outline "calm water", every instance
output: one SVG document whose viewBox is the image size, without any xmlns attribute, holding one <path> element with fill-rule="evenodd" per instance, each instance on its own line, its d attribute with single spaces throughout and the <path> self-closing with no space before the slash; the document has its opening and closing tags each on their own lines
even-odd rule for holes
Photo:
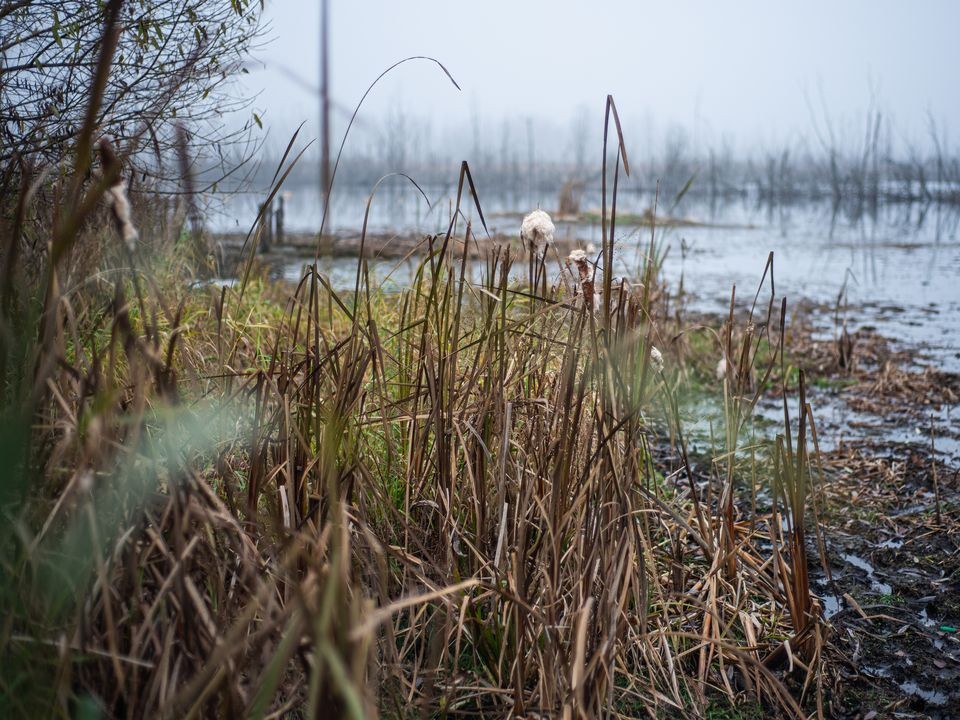
<svg viewBox="0 0 960 720">
<path fill-rule="evenodd" d="M 833 217 L 827 208 L 794 208 L 778 216 L 746 214 L 743 220 L 756 226 L 752 229 L 707 228 L 682 232 L 689 249 L 682 253 L 681 242 L 665 236 L 672 249 L 664 268 L 668 278 L 678 281 L 681 274 L 698 307 L 707 311 L 728 305 L 731 283 L 737 283 L 738 295 L 754 294 L 768 253 L 773 250 L 777 296 L 797 300 L 804 298 L 833 305 L 846 282 L 848 302 L 857 309 L 851 314 L 858 325 L 873 324 L 886 336 L 924 346 L 933 363 L 960 372 L 960 249 L 956 219 L 932 213 L 924 218 L 906 208 L 887 208 L 876 216 L 855 219 Z"/>
<path fill-rule="evenodd" d="M 960 243 L 957 210 L 888 205 L 874 214 L 833 213 L 828 205 L 796 206 L 771 211 L 748 199 L 717 206 L 691 202 L 659 213 L 711 223 L 716 226 L 657 229 L 658 238 L 668 251 L 663 271 L 675 288 L 682 277 L 694 310 L 726 310 L 733 284 L 744 303 L 755 294 L 769 252 L 773 251 L 777 295 L 790 301 L 804 298 L 833 305 L 846 280 L 847 295 L 856 323 L 874 325 L 885 335 L 923 346 L 932 363 L 960 372 Z M 410 184 L 394 178 L 379 190 L 371 206 L 371 231 L 440 232 L 445 230 L 456 187 L 428 189 L 432 209 Z M 530 198 L 518 193 L 486 194 L 479 188 L 490 232 L 518 233 L 522 211 L 539 205 L 548 210 L 556 204 L 555 193 Z M 323 209 L 315 191 L 310 188 L 287 195 L 286 226 L 290 231 L 316 231 Z M 649 238 L 649 228 L 620 226 L 614 272 L 619 276 L 632 276 Z M 335 191 L 330 207 L 333 228 L 357 229 L 361 226 L 368 193 Z M 214 230 L 247 229 L 255 216 L 256 202 L 252 196 L 234 196 L 216 220 Z M 412 267 L 389 261 L 372 262 L 371 269 L 379 279 L 401 286 L 408 281 Z M 600 246 L 600 223 L 560 224 L 558 233 Z M 352 285 L 356 268 L 353 259 L 326 260 L 323 267 L 335 284 Z M 652 202 L 648 195 L 623 193 L 617 210 L 622 213 L 642 213 Z M 282 269 L 285 276 L 298 280 L 303 263 L 294 261 Z M 583 198 L 583 208 L 600 207 L 599 193 Z M 476 220 L 476 210 L 464 200 L 464 214 Z"/>
</svg>

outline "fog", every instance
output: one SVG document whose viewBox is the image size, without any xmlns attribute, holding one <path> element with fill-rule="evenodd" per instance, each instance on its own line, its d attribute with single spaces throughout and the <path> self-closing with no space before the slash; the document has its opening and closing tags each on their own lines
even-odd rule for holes
<svg viewBox="0 0 960 720">
<path fill-rule="evenodd" d="M 752 1 L 729 4 L 684 1 L 667 3 L 505 1 L 492 0 L 473 6 L 441 0 L 344 2 L 331 0 L 331 91 L 336 135 L 370 82 L 385 68 L 407 55 L 431 55 L 442 62 L 461 86 L 459 93 L 436 66 L 413 62 L 388 75 L 371 95 L 361 115 L 357 142 L 363 142 L 364 129 L 402 115 L 428 127 L 425 140 L 444 149 L 485 144 L 513 122 L 536 123 L 541 152 L 559 151 L 577 118 L 599 133 L 605 94 L 613 93 L 634 143 L 659 144 L 667 133 L 682 127 L 692 147 L 723 144 L 740 151 L 777 146 L 828 131 L 862 136 L 862 119 L 869 108 L 881 112 L 896 144 L 910 148 L 927 142 L 931 117 L 949 140 L 960 122 L 960 93 L 955 92 L 956 69 L 960 63 L 960 4 L 948 1 L 924 2 L 922 14 L 913 4 L 894 2 L 813 2 L 791 5 Z M 267 0 L 265 40 L 241 81 L 241 92 L 256 96 L 253 107 L 263 119 L 268 147 L 281 146 L 303 120 L 307 137 L 317 136 L 319 2 L 315 0 Z"/>
</svg>

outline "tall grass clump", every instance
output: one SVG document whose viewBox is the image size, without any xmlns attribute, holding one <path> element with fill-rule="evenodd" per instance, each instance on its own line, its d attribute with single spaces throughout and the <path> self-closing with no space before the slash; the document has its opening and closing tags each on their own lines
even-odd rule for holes
<svg viewBox="0 0 960 720">
<path fill-rule="evenodd" d="M 126 159 L 106 143 L 94 168 L 95 124 L 84 126 L 69 175 L 52 179 L 22 166 L 16 211 L 4 221 L 0 459 L 4 464 L 0 534 L 0 714 L 11 717 L 491 717 L 702 716 L 715 707 L 746 703 L 789 718 L 821 711 L 821 623 L 807 580 L 805 529 L 810 482 L 805 419 L 794 441 L 788 416 L 783 437 L 743 447 L 748 419 L 779 352 L 772 291 L 766 320 L 731 314 L 716 343 L 730 369 L 721 383 L 727 429 L 706 470 L 691 457 L 681 409 L 680 329 L 671 318 L 654 234 L 637 277 L 615 279 L 617 189 L 629 165 L 615 105 L 607 98 L 605 130 L 615 130 L 610 170 L 605 131 L 603 241 L 599 261 L 582 253 L 565 262 L 547 243 L 491 246 L 482 262 L 469 259 L 485 233 L 480 195 L 464 162 L 447 232 L 427 239 L 411 285 L 396 293 L 379 288 L 360 259 L 353 289 L 334 288 L 313 265 L 293 289 L 271 284 L 250 263 L 240 284 L 221 288 L 192 282 L 193 268 L 172 262 L 193 239 L 141 223 L 122 197 Z M 32 276 L 20 250 L 41 241 L 24 219 L 46 210 L 52 217 Z M 63 201 L 47 209 L 31 203 L 37 183 L 49 183 Z M 110 43 L 103 44 L 99 78 L 109 72 Z M 773 498 L 769 512 L 756 507 L 758 488 Z M 467 220 L 472 205 L 481 228 Z"/>
</svg>

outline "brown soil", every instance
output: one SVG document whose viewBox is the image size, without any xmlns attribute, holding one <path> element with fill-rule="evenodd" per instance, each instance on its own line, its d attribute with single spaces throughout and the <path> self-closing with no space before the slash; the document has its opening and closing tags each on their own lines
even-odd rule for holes
<svg viewBox="0 0 960 720">
<path fill-rule="evenodd" d="M 421 233 L 385 233 L 371 232 L 362 237 L 355 233 L 325 234 L 320 241 L 316 233 L 286 233 L 283 243 L 273 243 L 268 249 L 264 248 L 257 252 L 261 262 L 269 265 L 272 260 L 293 256 L 304 257 L 317 250 L 318 244 L 321 256 L 399 259 L 412 255 L 422 256 L 431 248 L 440 249 L 444 240 L 444 235 L 428 235 Z M 479 259 L 486 257 L 491 247 L 510 246 L 513 252 L 525 252 L 518 236 L 499 234 L 487 235 L 479 225 L 473 229 L 467 249 L 468 257 Z M 238 233 L 225 233 L 214 236 L 213 240 L 227 258 L 238 256 L 243 249 L 248 254 L 250 247 L 246 235 Z M 561 258 L 581 244 L 572 238 L 559 236 L 550 245 L 550 253 L 557 252 Z M 462 256 L 465 238 L 461 235 L 451 238 L 452 250 L 457 257 Z"/>
</svg>

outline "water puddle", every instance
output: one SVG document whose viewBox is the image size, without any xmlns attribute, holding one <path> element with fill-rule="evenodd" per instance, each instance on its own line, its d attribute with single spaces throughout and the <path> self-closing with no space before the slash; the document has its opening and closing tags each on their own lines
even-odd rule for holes
<svg viewBox="0 0 960 720">
<path fill-rule="evenodd" d="M 879 580 L 876 576 L 873 565 L 857 555 L 850 553 L 840 553 L 840 557 L 847 563 L 865 572 L 873 590 L 880 595 L 892 595 L 892 587 L 888 584 Z"/>
<path fill-rule="evenodd" d="M 835 592 L 830 589 L 830 585 L 826 579 L 822 577 L 813 577 L 812 582 L 815 587 L 815 591 L 823 608 L 823 614 L 824 618 L 829 619 L 844 609 L 844 603 L 839 592 Z"/>
<path fill-rule="evenodd" d="M 876 575 L 874 566 L 856 554 L 840 552 L 839 557 L 847 564 L 865 572 L 872 591 L 879 595 L 892 595 L 892 589 L 891 585 L 880 580 Z M 823 607 L 823 613 L 825 618 L 829 619 L 844 609 L 844 602 L 842 598 L 842 593 L 832 591 L 826 579 L 821 577 L 812 580 L 817 587 L 817 594 Z M 920 622 L 928 626 L 933 624 L 926 615 L 925 609 L 920 612 Z"/>
<path fill-rule="evenodd" d="M 936 706 L 941 706 L 946 704 L 948 697 L 946 693 L 940 691 L 927 689 L 920 687 L 915 681 L 909 680 L 898 684 L 900 688 L 905 694 L 913 695 L 921 698 L 928 704 Z"/>
<path fill-rule="evenodd" d="M 913 680 L 905 680 L 896 684 L 905 695 L 910 695 L 922 699 L 926 704 L 938 707 L 946 705 L 950 697 L 948 693 L 923 687 Z M 865 665 L 861 667 L 863 673 L 874 678 L 889 679 L 892 674 L 890 666 L 875 666 Z"/>
<path fill-rule="evenodd" d="M 928 628 L 937 626 L 935 621 L 929 617 L 926 607 L 923 607 L 918 614 L 918 618 L 921 625 Z"/>
<path fill-rule="evenodd" d="M 827 593 L 820 597 L 821 603 L 824 609 L 824 617 L 828 619 L 835 615 L 843 609 L 842 607 L 841 600 L 835 595 L 831 593 Z"/>
</svg>

